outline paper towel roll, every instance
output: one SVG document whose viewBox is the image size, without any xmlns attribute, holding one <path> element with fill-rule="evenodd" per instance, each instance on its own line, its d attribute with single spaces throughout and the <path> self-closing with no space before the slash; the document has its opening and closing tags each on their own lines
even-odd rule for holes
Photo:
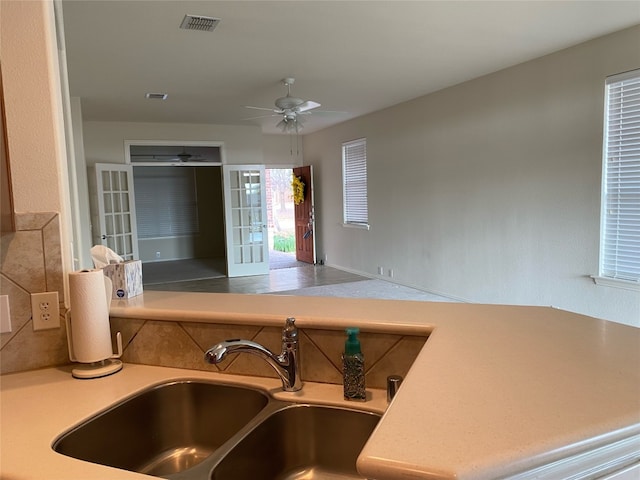
<svg viewBox="0 0 640 480">
<path fill-rule="evenodd" d="M 77 271 L 69 274 L 70 306 L 70 329 L 69 336 L 71 360 L 84 363 L 98 362 L 109 358 L 113 355 L 109 319 L 109 305 L 105 289 L 108 288 L 109 302 L 111 295 L 111 287 L 104 284 L 110 280 L 104 276 L 102 269 Z"/>
</svg>

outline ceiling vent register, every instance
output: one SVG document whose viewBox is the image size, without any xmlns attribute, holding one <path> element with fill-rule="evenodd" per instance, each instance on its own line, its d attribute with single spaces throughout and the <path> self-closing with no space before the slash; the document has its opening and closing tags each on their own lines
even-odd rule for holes
<svg viewBox="0 0 640 480">
<path fill-rule="evenodd" d="M 192 30 L 205 31 L 209 32 L 213 31 L 220 22 L 219 18 L 210 17 L 198 15 L 190 15 L 186 14 L 180 26 L 181 29 Z"/>
</svg>

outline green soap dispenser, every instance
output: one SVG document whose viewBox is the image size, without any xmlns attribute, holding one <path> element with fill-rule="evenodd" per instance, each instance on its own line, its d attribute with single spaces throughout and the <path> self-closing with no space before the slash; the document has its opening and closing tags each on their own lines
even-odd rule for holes
<svg viewBox="0 0 640 480">
<path fill-rule="evenodd" d="M 358 338 L 359 328 L 346 328 L 347 338 L 345 342 L 345 348 L 342 356 L 343 374 L 344 398 L 348 400 L 366 401 L 365 379 L 364 356 L 361 350 L 360 342 Z"/>
</svg>

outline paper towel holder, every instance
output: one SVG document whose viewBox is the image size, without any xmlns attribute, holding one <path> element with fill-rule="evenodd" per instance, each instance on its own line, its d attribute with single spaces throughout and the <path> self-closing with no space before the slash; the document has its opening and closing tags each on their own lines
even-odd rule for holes
<svg viewBox="0 0 640 480">
<path fill-rule="evenodd" d="M 95 362 L 91 364 L 81 364 L 72 369 L 72 377 L 80 379 L 90 379 L 104 377 L 115 373 L 121 370 L 123 366 L 120 360 L 105 359 L 99 362 Z"/>
<path fill-rule="evenodd" d="M 123 367 L 122 361 L 118 360 L 122 354 L 122 341 L 121 332 L 117 332 L 116 339 L 118 352 L 110 357 L 102 360 L 89 363 L 83 363 L 74 367 L 71 373 L 74 378 L 83 379 L 89 379 L 98 378 L 110 375 L 120 371 Z M 68 343 L 70 357 L 71 361 L 78 361 L 73 352 L 72 342 L 70 339 Z M 70 333 L 70 323 L 67 315 L 67 328 Z"/>
<path fill-rule="evenodd" d="M 117 348 L 117 354 L 110 354 L 103 351 L 102 354 L 98 354 L 98 360 L 91 354 L 91 361 L 83 361 L 78 359 L 74 349 L 73 332 L 71 317 L 72 308 L 66 312 L 65 319 L 66 326 L 69 356 L 71 361 L 82 363 L 71 370 L 72 376 L 79 379 L 89 379 L 98 378 L 110 375 L 120 371 L 123 367 L 122 361 L 116 359 L 121 357 L 123 352 L 121 332 L 117 332 L 116 336 Z M 104 282 L 104 292 L 107 305 L 110 301 L 112 288 L 112 282 L 108 277 L 100 275 Z M 92 273 L 88 270 L 82 270 L 81 273 Z"/>
<path fill-rule="evenodd" d="M 83 379 L 89 379 L 98 378 L 110 375 L 120 371 L 123 367 L 122 361 L 118 360 L 122 355 L 123 351 L 122 346 L 122 339 L 121 332 L 116 332 L 117 353 L 105 359 L 89 363 L 83 363 L 74 367 L 71 373 L 74 378 Z M 73 350 L 72 331 L 70 316 L 70 311 L 68 311 L 65 318 L 68 335 L 68 346 L 70 361 L 78 362 Z"/>
</svg>

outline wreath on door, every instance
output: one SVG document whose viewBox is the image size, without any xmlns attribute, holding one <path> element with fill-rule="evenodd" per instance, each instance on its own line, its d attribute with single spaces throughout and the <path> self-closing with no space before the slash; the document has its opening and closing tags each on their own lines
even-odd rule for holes
<svg viewBox="0 0 640 480">
<path fill-rule="evenodd" d="M 294 175 L 291 183 L 293 191 L 293 200 L 295 205 L 299 205 L 304 202 L 305 185 L 303 181 L 302 182 L 302 177 L 296 176 Z"/>
</svg>

